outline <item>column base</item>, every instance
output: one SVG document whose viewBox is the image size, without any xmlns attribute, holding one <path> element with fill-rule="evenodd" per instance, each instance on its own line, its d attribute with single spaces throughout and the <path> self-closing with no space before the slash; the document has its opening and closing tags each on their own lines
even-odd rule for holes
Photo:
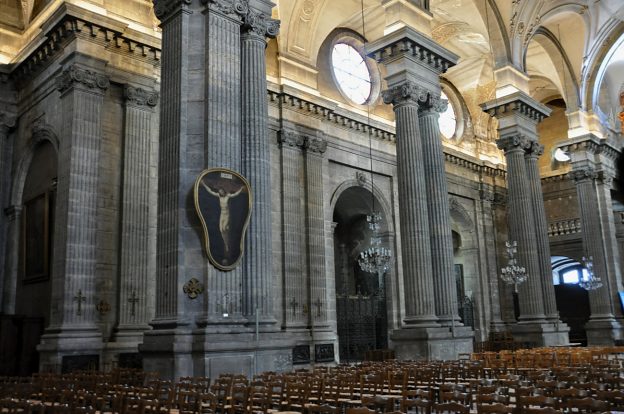
<svg viewBox="0 0 624 414">
<path fill-rule="evenodd" d="M 471 353 L 473 350 L 473 340 L 474 334 L 471 327 L 454 327 L 454 334 L 449 327 L 435 327 L 413 328 L 409 327 L 395 330 L 390 334 L 391 346 L 395 351 L 397 359 L 402 360 L 417 360 L 421 359 L 434 360 L 446 360 L 457 359 L 460 353 Z"/>
<path fill-rule="evenodd" d="M 612 318 L 610 319 L 590 319 L 585 326 L 588 344 L 588 346 L 596 345 L 607 346 L 611 346 L 615 345 L 615 342 L 624 338 L 622 326 L 620 322 Z"/>
<path fill-rule="evenodd" d="M 569 333 L 570 329 L 567 324 L 560 322 L 553 323 L 545 322 L 520 322 L 515 324 L 510 325 L 510 329 L 513 335 L 515 341 L 529 343 L 534 346 L 561 346 L 569 345 Z"/>
<path fill-rule="evenodd" d="M 143 360 L 143 370 L 150 372 L 157 372 L 160 378 L 172 380 L 176 380 L 183 376 L 194 376 L 192 356 L 192 348 L 193 336 L 187 329 L 156 329 L 144 332 L 143 343 L 138 346 L 140 352 Z"/>
<path fill-rule="evenodd" d="M 49 330 L 42 335 L 41 340 L 37 348 L 40 355 L 39 372 L 48 372 L 63 373 L 77 370 L 101 370 L 103 366 L 101 359 L 103 344 L 101 330 L 94 328 L 67 328 L 65 327 L 58 330 Z"/>
</svg>

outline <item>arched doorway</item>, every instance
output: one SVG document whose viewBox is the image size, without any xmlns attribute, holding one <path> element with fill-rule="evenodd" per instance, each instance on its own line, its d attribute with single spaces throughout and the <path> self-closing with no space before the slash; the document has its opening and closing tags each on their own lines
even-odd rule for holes
<svg viewBox="0 0 624 414">
<path fill-rule="evenodd" d="M 588 292 L 579 285 L 579 281 L 588 279 L 587 272 L 579 262 L 572 258 L 561 256 L 552 256 L 551 261 L 557 308 L 559 312 L 561 321 L 565 323 L 570 327 L 569 338 L 571 343 L 580 343 L 585 347 L 587 344 L 587 338 L 585 326 L 589 319 L 590 315 L 590 305 Z"/>
<path fill-rule="evenodd" d="M 21 198 L 21 220 L 19 234 L 19 245 L 15 246 L 18 256 L 17 282 L 15 286 L 15 313 L 13 317 L 15 349 L 15 375 L 28 375 L 39 370 L 39 358 L 36 348 L 45 327 L 49 324 L 51 304 L 51 284 L 54 225 L 57 173 L 57 151 L 49 140 L 42 140 L 33 147 L 32 156 L 24 182 Z"/>
<path fill-rule="evenodd" d="M 358 260 L 359 254 L 370 246 L 372 232 L 368 226 L 367 217 L 374 210 L 380 212 L 380 202 L 365 188 L 356 186 L 348 188 L 340 194 L 334 209 L 333 220 L 336 224 L 334 236 L 336 287 L 336 310 L 341 362 L 362 361 L 367 351 L 378 349 L 386 349 L 388 345 L 387 281 L 388 277 L 387 273 L 380 278 L 378 274 L 365 272 L 359 267 Z M 379 233 L 384 247 L 388 247 L 388 234 L 387 217 L 381 212 L 381 227 Z"/>
</svg>

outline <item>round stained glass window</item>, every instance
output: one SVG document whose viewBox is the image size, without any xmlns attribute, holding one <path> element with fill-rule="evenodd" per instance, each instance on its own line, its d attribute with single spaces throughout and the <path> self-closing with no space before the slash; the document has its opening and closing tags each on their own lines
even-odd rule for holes
<svg viewBox="0 0 624 414">
<path fill-rule="evenodd" d="M 440 131 L 444 138 L 451 139 L 455 134 L 457 123 L 456 115 L 453 107 L 450 100 L 448 106 L 445 112 L 441 113 L 439 117 L 439 125 Z M 441 94 L 441 98 L 448 100 L 448 96 L 443 92 Z"/>
<path fill-rule="evenodd" d="M 352 46 L 344 43 L 338 43 L 333 47 L 332 54 L 332 67 L 335 79 L 344 95 L 355 103 L 360 105 L 366 103 L 371 94 L 371 75 L 362 55 Z"/>
</svg>

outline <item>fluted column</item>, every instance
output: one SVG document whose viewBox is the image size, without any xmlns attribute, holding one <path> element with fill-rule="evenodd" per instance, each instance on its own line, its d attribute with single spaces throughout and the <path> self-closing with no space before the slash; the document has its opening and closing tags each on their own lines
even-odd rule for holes
<svg viewBox="0 0 624 414">
<path fill-rule="evenodd" d="M 0 170 L 2 173 L 0 177 L 0 310 L 4 309 L 4 286 L 8 283 L 7 279 L 11 276 L 5 268 L 7 256 L 15 249 L 15 245 L 5 243 L 11 235 L 8 230 L 10 220 L 8 216 L 3 213 L 9 202 L 9 193 L 11 186 L 11 176 L 10 151 L 9 132 L 15 125 L 15 117 L 5 112 L 0 112 Z"/>
<path fill-rule="evenodd" d="M 190 57 L 188 53 L 190 33 L 191 0 L 154 0 L 154 12 L 161 21 L 162 33 L 162 73 L 160 113 L 158 203 L 156 294 L 156 313 L 153 323 L 156 328 L 172 326 L 180 322 L 178 317 L 183 315 L 180 304 L 184 297 L 180 287 L 187 278 L 184 261 L 185 249 L 184 239 L 181 235 L 186 224 L 186 194 L 190 186 L 182 172 L 187 170 L 186 160 L 188 125 L 186 118 L 189 106 L 188 95 L 190 89 L 189 74 Z"/>
<path fill-rule="evenodd" d="M 541 280 L 543 304 L 545 316 L 549 321 L 558 322 L 559 318 L 556 303 L 552 272 L 550 247 L 548 235 L 548 228 L 538 164 L 538 158 L 543 154 L 544 146 L 533 140 L 525 154 L 525 161 L 528 183 L 532 202 L 537 248 L 538 261 L 540 270 L 539 277 Z"/>
<path fill-rule="evenodd" d="M 306 138 L 305 146 L 306 217 L 307 255 L 307 266 L 310 286 L 308 304 L 310 324 L 316 328 L 326 327 L 328 325 L 326 295 L 327 290 L 325 258 L 326 254 L 324 208 L 323 173 L 323 155 L 327 148 L 327 142 L 320 134 Z"/>
<path fill-rule="evenodd" d="M 282 214 L 283 226 L 282 235 L 283 273 L 283 283 L 284 287 L 282 315 L 284 327 L 288 329 L 301 329 L 307 326 L 306 316 L 303 311 L 308 299 L 308 287 L 306 282 L 305 233 L 301 231 L 306 227 L 305 214 L 301 201 L 304 195 L 300 184 L 304 169 L 302 150 L 305 143 L 305 136 L 289 130 L 282 130 L 279 136 L 282 170 Z"/>
<path fill-rule="evenodd" d="M 73 332 L 77 330 L 86 331 L 93 331 L 93 336 L 100 336 L 96 323 L 94 302 L 95 296 L 97 210 L 97 190 L 102 128 L 101 121 L 103 109 L 104 95 L 109 86 L 108 77 L 94 70 L 75 64 L 64 69 L 62 73 L 57 79 L 57 86 L 60 93 L 63 113 L 63 138 L 59 152 L 59 165 L 54 248 L 53 256 L 52 301 L 58 304 L 59 311 L 51 313 L 50 330 L 71 328 Z"/>
<path fill-rule="evenodd" d="M 250 226 L 247 232 L 242 265 L 228 272 L 222 271 L 207 264 L 208 321 L 221 323 L 225 312 L 228 321 L 243 324 L 253 317 L 257 305 L 264 323 L 270 321 L 268 313 L 271 299 L 261 297 L 266 264 L 261 264 L 258 275 L 251 274 L 248 281 L 249 269 L 257 258 L 249 247 L 257 247 L 253 240 L 258 237 L 258 229 L 266 225 L 263 194 L 264 178 L 257 182 L 257 177 L 248 176 L 253 171 L 243 171 L 242 154 L 243 147 L 242 134 L 243 100 L 257 95 L 257 84 L 248 83 L 242 88 L 243 76 L 241 31 L 245 17 L 250 12 L 247 0 L 201 0 L 206 6 L 204 11 L 205 85 L 204 100 L 205 130 L 205 168 L 224 167 L 240 172 L 250 181 L 253 205 Z M 254 112 L 247 112 L 245 116 L 245 127 L 253 129 L 245 132 L 246 169 L 251 167 L 249 163 L 256 155 L 252 152 L 260 150 L 258 145 L 263 137 L 255 135 L 263 132 Z M 254 70 L 246 67 L 245 82 L 251 82 L 249 78 L 258 75 L 248 71 Z M 264 168 L 263 159 L 252 168 Z M 260 216 L 256 210 L 256 206 L 261 208 Z M 248 52 L 247 59 L 255 59 Z M 256 110 L 247 106 L 243 110 Z M 255 197 L 260 197 L 259 203 Z"/>
<path fill-rule="evenodd" d="M 401 243 L 404 278 L 405 315 L 404 322 L 409 325 L 428 326 L 438 326 L 437 322 L 432 275 L 431 240 L 425 175 L 426 173 L 423 160 L 423 147 L 420 131 L 418 111 L 420 88 L 411 82 L 406 82 L 383 92 L 384 102 L 393 104 L 396 126 L 397 177 L 398 181 Z"/>
<path fill-rule="evenodd" d="M 267 36 L 276 37 L 279 27 L 279 22 L 251 9 L 244 19 L 243 32 L 241 40 L 242 77 L 241 81 L 242 99 L 242 171 L 249 181 L 253 192 L 253 204 L 252 215 L 246 239 L 243 281 L 243 313 L 249 317 L 258 312 L 261 322 L 265 324 L 274 324 L 272 285 L 273 280 L 272 261 L 271 174 L 267 119 L 268 115 L 265 51 Z"/>
<path fill-rule="evenodd" d="M 436 313 L 442 325 L 459 324 L 456 287 L 454 273 L 454 261 L 449 202 L 444 157 L 438 120 L 440 111 L 444 111 L 449 102 L 441 100 L 438 92 L 429 91 L 427 97 L 420 105 L 420 128 L 423 145 L 423 159 L 428 199 L 429 224 L 431 243 L 432 273 L 434 285 L 436 308 Z"/>
<path fill-rule="evenodd" d="M 154 299 L 148 296 L 150 261 L 149 243 L 150 211 L 153 207 L 150 204 L 150 145 L 152 134 L 151 121 L 158 98 L 158 93 L 138 87 L 126 85 L 124 89 L 125 105 L 123 152 L 122 199 L 121 218 L 120 267 L 118 331 L 122 331 L 120 335 L 136 335 L 147 329 L 152 316 L 149 312 L 148 302 Z"/>
<path fill-rule="evenodd" d="M 509 203 L 509 238 L 518 242 L 518 261 L 520 265 L 525 267 L 529 278 L 518 287 L 519 293 L 520 321 L 543 321 L 545 317 L 544 312 L 542 288 L 537 250 L 532 200 L 529 186 L 524 158 L 525 149 L 530 145 L 529 139 L 521 135 L 501 136 L 497 142 L 498 148 L 504 150 L 507 163 L 507 168 Z"/>
<path fill-rule="evenodd" d="M 591 314 L 589 322 L 606 320 L 611 322 L 614 318 L 614 313 L 609 295 L 609 290 L 607 276 L 607 267 L 605 256 L 604 244 L 602 238 L 598 199 L 596 189 L 597 172 L 591 167 L 584 167 L 575 169 L 570 173 L 576 184 L 577 193 L 579 202 L 583 245 L 586 256 L 593 256 L 594 275 L 602 279 L 603 287 L 589 292 Z"/>
</svg>

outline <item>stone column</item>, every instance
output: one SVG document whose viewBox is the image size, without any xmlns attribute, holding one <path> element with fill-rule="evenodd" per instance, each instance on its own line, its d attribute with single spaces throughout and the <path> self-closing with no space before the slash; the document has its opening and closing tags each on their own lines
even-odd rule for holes
<svg viewBox="0 0 624 414">
<path fill-rule="evenodd" d="M 148 303 L 153 299 L 148 294 L 150 259 L 149 245 L 150 215 L 150 187 L 151 119 L 158 101 L 158 93 L 129 85 L 124 87 L 125 107 L 125 125 L 124 129 L 121 222 L 119 301 L 117 336 L 119 341 L 139 343 L 142 339 L 142 332 L 150 328 L 148 324 L 151 320 Z"/>
<path fill-rule="evenodd" d="M 538 159 L 543 153 L 544 147 L 536 141 L 532 141 L 525 154 L 525 165 L 532 204 L 534 217 L 538 259 L 542 289 L 542 293 L 544 312 L 547 320 L 560 324 L 556 303 L 552 272 L 550 246 L 548 234 L 548 224 L 547 222 L 540 176 L 538 164 Z"/>
<path fill-rule="evenodd" d="M 6 251 L 6 260 L 4 270 L 2 306 L 1 311 L 6 314 L 14 314 L 16 303 L 16 292 L 18 275 L 19 259 L 19 247 L 21 224 L 21 220 L 22 206 L 13 205 L 4 210 L 7 220 L 8 225 L 6 231 L 7 236 Z"/>
<path fill-rule="evenodd" d="M 454 272 L 454 261 L 449 202 L 445 168 L 445 163 L 438 120 L 439 113 L 446 109 L 448 102 L 441 100 L 439 90 L 428 91 L 428 97 L 420 102 L 420 127 L 423 144 L 423 159 L 426 183 L 426 192 L 428 200 L 429 223 L 431 242 L 432 272 L 436 305 L 436 313 L 442 325 L 461 325 L 458 310 L 456 287 Z"/>
<path fill-rule="evenodd" d="M 428 208 L 423 154 L 418 115 L 419 87 L 411 82 L 406 82 L 383 92 L 384 102 L 393 104 L 396 122 L 397 170 L 398 179 L 403 268 L 404 273 L 406 313 L 404 320 L 407 325 L 428 326 L 438 326 L 435 306 L 433 282 L 432 278 L 431 237 L 428 220 Z"/>
<path fill-rule="evenodd" d="M 275 38 L 279 29 L 279 22 L 260 12 L 249 10 L 244 19 L 241 47 L 242 75 L 241 83 L 242 99 L 242 172 L 249 180 L 253 193 L 253 206 L 252 215 L 245 242 L 245 252 L 243 282 L 243 312 L 249 319 L 258 312 L 261 323 L 275 325 L 276 321 L 274 317 L 272 288 L 273 282 L 272 260 L 271 175 L 268 130 L 268 112 L 265 51 L 267 36 Z"/>
<path fill-rule="evenodd" d="M 525 149 L 530 143 L 523 135 L 501 136 L 497 143 L 499 149 L 504 150 L 507 164 L 508 178 L 509 209 L 508 214 L 509 234 L 510 240 L 518 242 L 518 261 L 520 265 L 525 267 L 528 275 L 527 281 L 519 285 L 518 291 L 519 293 L 520 321 L 543 321 L 545 317 L 543 303 L 542 291 L 535 232 L 533 209 L 524 158 Z"/>
<path fill-rule="evenodd" d="M 4 300 L 4 287 L 10 275 L 5 268 L 6 258 L 17 244 L 14 245 L 6 243 L 7 238 L 11 237 L 8 231 L 8 224 L 10 220 L 3 213 L 4 209 L 8 206 L 10 197 L 9 192 L 11 188 L 12 167 L 10 161 L 10 153 L 11 143 L 9 140 L 9 132 L 15 125 L 15 117 L 5 112 L 0 112 L 0 171 L 2 171 L 0 178 L 0 309 L 7 313 L 3 306 Z"/>
<path fill-rule="evenodd" d="M 589 291 L 591 312 L 590 321 L 603 320 L 610 321 L 614 320 L 613 308 L 609 295 L 608 279 L 606 281 L 607 267 L 605 257 L 604 244 L 602 238 L 599 211 L 599 206 L 596 188 L 597 172 L 591 167 L 573 169 L 571 175 L 575 182 L 579 202 L 583 244 L 586 257 L 592 256 L 595 276 L 602 279 L 603 287 L 595 290 Z"/>
<path fill-rule="evenodd" d="M 305 142 L 305 136 L 289 130 L 282 130 L 278 138 L 281 150 L 282 176 L 282 201 L 283 231 L 282 236 L 284 284 L 283 307 L 283 324 L 286 329 L 304 329 L 308 325 L 302 307 L 307 304 L 309 294 L 306 280 L 305 235 L 302 231 L 305 227 L 305 214 L 301 201 L 305 197 L 301 184 L 304 168 L 302 152 Z"/>
<path fill-rule="evenodd" d="M 308 302 L 310 325 L 315 329 L 322 329 L 328 327 L 326 295 L 326 273 L 325 258 L 326 254 L 324 208 L 323 173 L 323 155 L 327 148 L 327 142 L 320 132 L 315 136 L 308 136 L 305 143 L 305 178 L 306 200 L 306 225 L 307 247 L 307 266 L 309 277 L 309 293 Z"/>
<path fill-rule="evenodd" d="M 265 212 L 261 205 L 260 216 L 255 210 L 257 203 L 255 199 L 262 192 L 262 187 L 256 188 L 257 184 L 266 185 L 262 177 L 260 183 L 256 182 L 257 178 L 250 176 L 251 171 L 242 171 L 242 101 L 244 92 L 247 100 L 257 94 L 258 85 L 252 83 L 258 74 L 246 73 L 246 88 L 253 88 L 247 92 L 242 89 L 241 31 L 243 20 L 249 12 L 248 2 L 241 0 L 201 0 L 206 6 L 204 13 L 204 33 L 197 32 L 197 36 L 203 35 L 205 88 L 204 93 L 204 134 L 205 168 L 225 167 L 240 172 L 250 181 L 254 204 L 250 226 L 247 232 L 243 264 L 228 272 L 221 271 L 208 264 L 206 269 L 207 279 L 208 322 L 218 324 L 227 323 L 242 325 L 247 323 L 249 318 L 254 321 L 255 305 L 260 305 L 260 312 L 264 312 L 271 299 L 264 299 L 267 303 L 256 303 L 262 290 L 253 293 L 253 284 L 259 281 L 252 275 L 250 280 L 246 279 L 247 260 L 252 259 L 249 265 L 253 265 L 254 255 L 253 250 L 248 250 L 253 237 L 257 237 L 258 226 L 264 226 Z M 263 139 L 257 123 L 254 112 L 249 112 L 248 101 L 245 106 L 247 127 L 255 128 L 247 132 L 245 146 L 253 145 L 250 149 Z M 247 152 L 247 169 L 254 155 Z M 264 159 L 259 159 L 257 165 L 260 169 L 264 168 Z M 265 266 L 257 276 L 261 279 L 266 270 Z M 267 319 L 264 323 L 269 321 L 265 315 L 261 319 Z M 251 44 L 247 43 L 248 52 Z M 247 58 L 253 59 L 248 53 Z"/>
<path fill-rule="evenodd" d="M 101 121 L 105 94 L 109 86 L 109 78 L 94 69 L 74 63 L 64 69 L 57 79 L 57 87 L 60 93 L 63 116 L 63 130 L 59 153 L 59 169 L 56 205 L 52 278 L 52 308 L 58 308 L 59 312 L 52 312 L 49 326 L 41 340 L 42 363 L 60 363 L 59 357 L 67 352 L 93 353 L 102 348 L 101 333 L 96 323 L 95 294 L 98 172 L 102 134 Z M 81 340 L 76 340 L 77 334 Z"/>
</svg>

